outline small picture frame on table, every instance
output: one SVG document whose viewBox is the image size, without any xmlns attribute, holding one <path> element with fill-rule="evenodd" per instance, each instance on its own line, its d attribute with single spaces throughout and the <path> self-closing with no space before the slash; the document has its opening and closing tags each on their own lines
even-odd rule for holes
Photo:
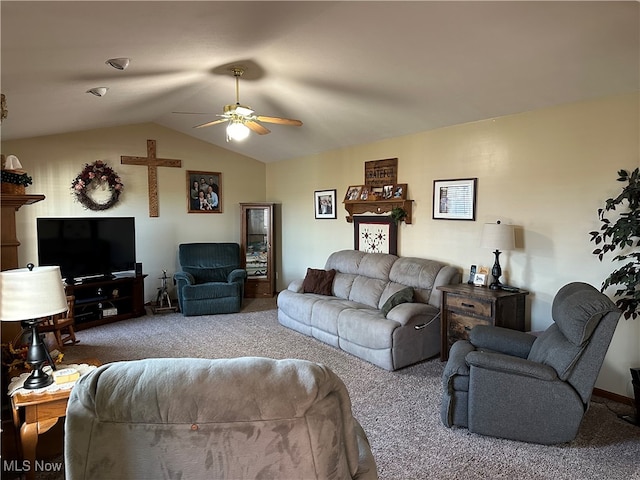
<svg viewBox="0 0 640 480">
<path fill-rule="evenodd" d="M 336 204 L 336 189 L 330 189 L 328 190 L 320 190 L 314 192 L 314 203 L 315 219 L 337 219 Z"/>
<path fill-rule="evenodd" d="M 479 273 L 476 273 L 474 278 L 474 282 L 473 282 L 475 286 L 486 286 L 487 276 L 487 275 Z"/>
</svg>

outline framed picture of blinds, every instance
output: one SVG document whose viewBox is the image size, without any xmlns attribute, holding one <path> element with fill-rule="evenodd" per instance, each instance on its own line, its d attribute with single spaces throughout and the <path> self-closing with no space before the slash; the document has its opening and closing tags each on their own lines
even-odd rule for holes
<svg viewBox="0 0 640 480">
<path fill-rule="evenodd" d="M 468 178 L 468 179 L 434 180 L 433 195 L 433 219 L 460 220 L 468 220 L 475 221 L 476 205 L 476 192 L 477 178 Z"/>
</svg>

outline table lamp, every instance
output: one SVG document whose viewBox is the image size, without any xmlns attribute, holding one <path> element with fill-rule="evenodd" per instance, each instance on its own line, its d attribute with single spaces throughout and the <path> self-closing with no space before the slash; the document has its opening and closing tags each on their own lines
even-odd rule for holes
<svg viewBox="0 0 640 480">
<path fill-rule="evenodd" d="M 32 373 L 24 382 L 24 389 L 34 389 L 43 388 L 53 383 L 53 378 L 43 371 L 44 364 L 48 361 L 55 368 L 48 351 L 38 331 L 37 324 L 45 317 L 63 312 L 67 310 L 66 296 L 59 266 L 36 267 L 29 263 L 27 268 L 10 270 L 0 272 L 0 321 L 21 321 L 23 327 L 30 328 L 31 332 L 30 344 L 27 351 L 26 361 L 32 368 Z"/>
<path fill-rule="evenodd" d="M 502 250 L 513 250 L 515 247 L 515 240 L 514 229 L 512 225 L 502 224 L 499 220 L 495 223 L 484 224 L 481 240 L 481 248 L 487 248 L 494 249 L 495 261 L 491 273 L 493 277 L 493 281 L 490 286 L 490 289 L 497 290 L 501 289 L 500 277 L 503 273 L 499 261 L 499 256 Z"/>
</svg>

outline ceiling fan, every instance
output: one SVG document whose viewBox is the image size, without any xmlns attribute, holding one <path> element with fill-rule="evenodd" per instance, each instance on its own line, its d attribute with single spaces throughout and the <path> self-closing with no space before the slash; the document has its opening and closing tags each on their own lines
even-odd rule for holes
<svg viewBox="0 0 640 480">
<path fill-rule="evenodd" d="M 294 126 L 301 126 L 302 122 L 299 120 L 277 117 L 257 115 L 249 106 L 241 105 L 239 98 L 239 80 L 245 70 L 241 67 L 234 67 L 230 69 L 235 78 L 236 92 L 236 103 L 233 105 L 225 105 L 223 108 L 223 113 L 216 115 L 222 118 L 194 126 L 193 128 L 202 128 L 228 122 L 227 129 L 227 141 L 232 140 L 240 141 L 246 139 L 251 131 L 261 135 L 270 133 L 270 130 L 265 127 L 258 122 L 272 123 L 276 124 Z M 189 113 L 187 112 L 173 112 L 176 113 Z"/>
</svg>

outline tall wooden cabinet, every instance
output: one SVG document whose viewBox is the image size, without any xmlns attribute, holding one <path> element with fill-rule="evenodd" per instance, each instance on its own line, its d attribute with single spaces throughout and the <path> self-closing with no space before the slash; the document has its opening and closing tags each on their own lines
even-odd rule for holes
<svg viewBox="0 0 640 480">
<path fill-rule="evenodd" d="M 241 254 L 247 274 L 247 281 L 245 285 L 245 297 L 249 298 L 264 297 L 272 297 L 275 293 L 274 229 L 274 217 L 275 203 L 241 203 Z"/>
</svg>

